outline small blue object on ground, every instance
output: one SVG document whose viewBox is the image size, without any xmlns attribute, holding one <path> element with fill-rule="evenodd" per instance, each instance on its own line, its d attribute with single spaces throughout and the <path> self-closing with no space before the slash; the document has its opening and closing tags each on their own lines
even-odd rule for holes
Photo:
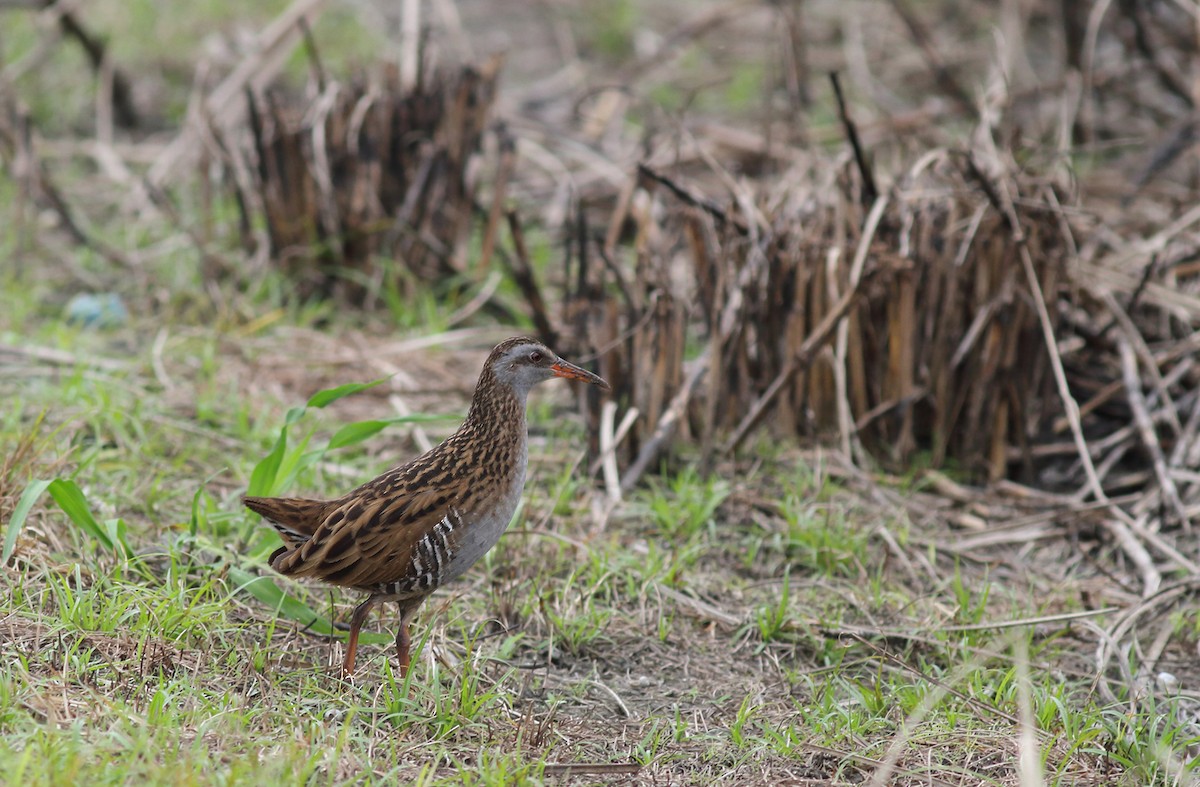
<svg viewBox="0 0 1200 787">
<path fill-rule="evenodd" d="M 120 296 L 114 293 L 88 294 L 83 292 L 73 297 L 65 307 L 66 321 L 90 328 L 112 328 L 124 325 L 128 319 L 128 312 Z"/>
</svg>

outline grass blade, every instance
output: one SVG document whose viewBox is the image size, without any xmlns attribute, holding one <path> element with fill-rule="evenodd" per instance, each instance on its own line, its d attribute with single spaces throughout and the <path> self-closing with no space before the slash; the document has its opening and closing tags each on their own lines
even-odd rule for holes
<svg viewBox="0 0 1200 787">
<path fill-rule="evenodd" d="M 133 554 L 127 540 L 127 526 L 123 518 L 115 518 L 104 521 L 103 526 L 111 542 L 115 547 L 119 547 L 124 558 L 129 559 Z"/>
<path fill-rule="evenodd" d="M 50 482 L 47 489 L 60 508 L 74 524 L 109 550 L 114 550 L 116 545 L 104 527 L 96 520 L 82 491 L 73 480 L 59 478 Z"/>
<path fill-rule="evenodd" d="M 25 520 L 33 505 L 50 484 L 51 480 L 42 479 L 33 481 L 26 487 L 17 503 L 7 527 L 2 553 L 0 553 L 0 565 L 6 565 L 15 550 L 16 542 Z"/>
<path fill-rule="evenodd" d="M 389 378 L 381 378 L 367 383 L 350 383 L 317 392 L 308 400 L 307 407 L 322 408 L 335 401 L 346 396 L 371 388 L 385 382 Z"/>
<path fill-rule="evenodd" d="M 207 525 L 208 518 L 207 513 L 207 503 L 208 497 L 205 493 L 204 487 L 200 485 L 197 489 L 193 497 L 189 522 L 189 533 L 192 538 L 195 538 L 200 529 L 202 524 Z"/>
</svg>

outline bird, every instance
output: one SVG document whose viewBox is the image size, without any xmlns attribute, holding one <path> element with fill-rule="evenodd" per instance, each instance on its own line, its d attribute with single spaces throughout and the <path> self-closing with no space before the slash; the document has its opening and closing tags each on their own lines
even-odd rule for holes
<svg viewBox="0 0 1200 787">
<path fill-rule="evenodd" d="M 465 422 L 438 446 L 333 500 L 246 496 L 243 505 L 262 516 L 278 532 L 284 543 L 269 557 L 269 565 L 282 575 L 315 579 L 369 594 L 353 611 L 341 674 L 344 679 L 354 674 L 359 633 L 370 611 L 380 603 L 395 602 L 399 608 L 399 626 L 395 646 L 402 679 L 410 668 L 410 623 L 425 599 L 441 586 L 459 577 L 498 542 L 511 520 L 523 492 L 528 463 L 527 396 L 533 385 L 556 377 L 582 381 L 611 391 L 609 384 L 599 376 L 565 360 L 540 341 L 525 336 L 506 339 L 493 349 L 482 367 Z"/>
</svg>

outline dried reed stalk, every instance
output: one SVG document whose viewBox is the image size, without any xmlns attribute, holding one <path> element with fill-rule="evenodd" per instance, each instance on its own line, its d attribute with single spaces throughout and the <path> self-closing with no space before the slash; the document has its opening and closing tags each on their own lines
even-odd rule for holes
<svg viewBox="0 0 1200 787">
<path fill-rule="evenodd" d="M 260 205 L 269 240 L 270 257 L 288 271 L 301 297 L 330 294 L 360 303 L 386 283 L 396 287 L 398 273 L 381 265 L 380 260 L 396 259 L 401 270 L 423 281 L 445 281 L 461 275 L 466 270 L 465 247 L 479 186 L 469 164 L 480 149 L 494 98 L 500 60 L 496 57 L 480 68 L 466 67 L 456 73 L 422 74 L 411 90 L 402 89 L 396 68 L 386 68 L 379 79 L 345 84 L 321 76 L 319 93 L 305 100 L 287 99 L 274 92 L 248 93 L 248 132 L 217 132 L 224 148 L 243 158 L 239 169 L 251 173 L 256 198 L 245 203 Z M 496 216 L 488 224 L 494 238 Z M 238 144 L 247 135 L 251 145 Z"/>
<path fill-rule="evenodd" d="M 861 159 L 835 174 L 842 190 L 825 195 L 782 196 L 769 185 L 730 205 L 644 166 L 628 216 L 635 224 L 632 308 L 614 313 L 607 334 L 625 337 L 626 373 L 616 373 L 620 395 L 647 415 L 631 448 L 635 471 L 622 476 L 626 486 L 644 469 L 643 441 L 659 449 L 661 417 L 710 446 L 718 433 L 727 449 L 740 445 L 769 413 L 776 429 L 797 433 L 837 433 L 860 442 L 888 464 L 906 465 L 918 451 L 929 451 L 939 464 L 950 460 L 984 478 L 1004 478 L 1016 467 L 1037 465 L 1030 448 L 1044 440 L 1060 410 L 1045 405 L 1054 389 L 1038 321 L 1007 217 L 992 207 L 984 189 L 956 157 L 944 152 L 919 161 L 866 216 L 860 198 Z M 1020 210 L 1041 290 L 1056 297 L 1064 289 L 1066 246 L 1054 213 L 1036 204 L 1036 194 L 1053 186 L 1014 172 L 1015 189 L 1027 196 Z M 705 347 L 706 374 L 683 374 L 687 344 Z M 837 355 L 824 347 L 841 325 L 844 336 Z"/>
</svg>

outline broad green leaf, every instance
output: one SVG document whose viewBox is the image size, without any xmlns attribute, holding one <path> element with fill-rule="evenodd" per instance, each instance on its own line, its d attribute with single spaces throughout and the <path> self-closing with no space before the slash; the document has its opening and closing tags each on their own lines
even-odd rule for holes
<svg viewBox="0 0 1200 787">
<path fill-rule="evenodd" d="M 389 426 L 392 422 L 385 420 L 365 420 L 344 425 L 330 438 L 327 449 L 331 450 L 359 443 L 373 436 Z"/>
<path fill-rule="evenodd" d="M 302 601 L 283 590 L 270 578 L 252 574 L 242 569 L 229 566 L 229 577 L 237 586 L 234 592 L 245 591 L 264 604 L 269 606 L 279 614 L 302 625 L 310 631 L 323 635 L 346 636 L 347 632 L 337 630 L 329 619 L 314 610 Z M 374 644 L 386 643 L 392 641 L 391 635 L 372 632 L 361 632 L 360 642 Z"/>
<path fill-rule="evenodd" d="M 307 407 L 322 408 L 335 401 L 346 396 L 371 388 L 384 382 L 389 378 L 380 378 L 380 379 L 365 383 L 350 383 L 317 392 L 308 400 Z"/>
<path fill-rule="evenodd" d="M 278 438 L 273 448 L 255 467 L 252 473 L 246 494 L 254 496 L 271 494 L 275 489 L 280 466 L 286 450 L 287 440 L 287 426 L 281 429 Z"/>
<path fill-rule="evenodd" d="M 47 489 L 58 505 L 73 523 L 108 549 L 113 551 L 115 544 L 107 532 L 95 518 L 82 491 L 73 480 L 59 478 L 50 482 Z"/>
<path fill-rule="evenodd" d="M 334 634 L 334 628 L 329 620 L 312 609 L 305 603 L 285 592 L 272 580 L 266 577 L 255 575 L 241 569 L 230 566 L 229 577 L 237 586 L 235 592 L 243 590 L 289 619 L 299 622 L 313 631 L 322 634 Z"/>
<path fill-rule="evenodd" d="M 343 425 L 331 438 L 327 446 L 327 451 L 356 444 L 368 439 L 389 426 L 397 424 L 444 420 L 443 416 L 409 415 L 411 416 L 399 416 L 387 419 L 366 420 Z"/>
<path fill-rule="evenodd" d="M 51 483 L 51 479 L 33 480 L 26 488 L 17 503 L 7 527 L 2 554 L 0 554 L 0 565 L 6 565 L 15 550 L 16 542 L 25 520 L 33 505 Z"/>
</svg>

